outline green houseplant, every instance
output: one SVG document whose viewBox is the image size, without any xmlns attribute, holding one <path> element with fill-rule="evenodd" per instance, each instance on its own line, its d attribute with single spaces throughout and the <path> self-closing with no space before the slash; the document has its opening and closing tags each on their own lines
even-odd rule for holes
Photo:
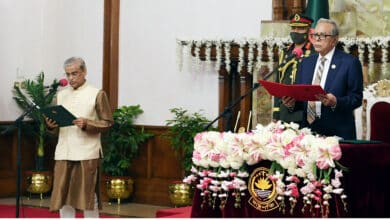
<svg viewBox="0 0 390 220">
<path fill-rule="evenodd" d="M 166 120 L 166 124 L 168 127 L 168 132 L 162 137 L 168 138 L 173 149 L 176 155 L 181 162 L 184 174 L 185 175 L 189 174 L 191 170 L 192 164 L 192 156 L 194 148 L 194 138 L 198 132 L 205 131 L 205 127 L 211 122 L 199 111 L 191 114 L 186 110 L 182 108 L 173 108 L 169 111 L 174 114 L 174 119 Z M 177 207 L 190 205 L 192 201 L 193 194 L 193 190 L 191 186 L 181 181 L 174 181 L 168 188 L 169 196 L 172 203 Z M 212 130 L 211 126 L 208 130 Z"/>
<path fill-rule="evenodd" d="M 56 79 L 53 82 L 49 88 L 45 87 L 44 83 L 45 79 L 44 72 L 40 72 L 37 76 L 35 80 L 28 79 L 23 81 L 21 84 L 23 86 L 14 86 L 12 91 L 14 95 L 13 98 L 16 102 L 19 107 L 24 111 L 29 111 L 27 117 L 33 121 L 30 123 L 23 123 L 22 130 L 30 132 L 35 138 L 37 142 L 35 166 L 35 171 L 45 171 L 44 162 L 44 151 L 45 141 L 50 135 L 46 130 L 45 121 L 43 116 L 41 112 L 35 107 L 31 109 L 31 105 L 37 105 L 40 109 L 51 105 L 54 98 L 56 94 L 59 84 Z"/>
<path fill-rule="evenodd" d="M 137 116 L 143 113 L 143 111 L 140 107 L 140 105 L 135 105 L 133 106 L 123 106 L 116 109 L 113 113 L 114 124 L 110 129 L 103 137 L 103 141 L 104 145 L 103 150 L 104 158 L 103 156 L 102 168 L 105 174 L 107 175 L 105 180 L 107 196 L 111 199 L 117 199 L 118 206 L 121 202 L 121 199 L 126 199 L 133 193 L 133 181 L 129 176 L 129 169 L 132 163 L 132 160 L 138 156 L 139 144 L 145 141 L 149 138 L 153 136 L 153 134 L 145 132 L 143 128 L 138 129 L 134 126 L 133 121 Z"/>
<path fill-rule="evenodd" d="M 134 119 L 143 112 L 139 105 L 135 105 L 133 106 L 123 106 L 116 109 L 113 113 L 114 125 L 110 129 L 103 137 L 104 145 L 103 152 L 104 154 L 102 167 L 104 172 L 108 175 L 113 176 L 125 176 L 129 175 L 129 168 L 131 165 L 133 159 L 138 156 L 139 144 L 143 142 L 147 139 L 153 136 L 153 134 L 145 132 L 143 128 L 139 129 L 136 128 L 133 123 Z"/>
<path fill-rule="evenodd" d="M 166 121 L 166 125 L 169 126 L 167 134 L 164 135 L 164 137 L 168 138 L 173 149 L 181 162 L 183 170 L 185 175 L 189 174 L 192 166 L 192 155 L 194 148 L 194 138 L 196 134 L 204 130 L 206 126 L 210 121 L 199 111 L 194 113 L 190 113 L 186 110 L 182 108 L 173 108 L 169 111 L 174 114 L 174 118 Z M 208 130 L 214 130 L 211 126 Z"/>
</svg>

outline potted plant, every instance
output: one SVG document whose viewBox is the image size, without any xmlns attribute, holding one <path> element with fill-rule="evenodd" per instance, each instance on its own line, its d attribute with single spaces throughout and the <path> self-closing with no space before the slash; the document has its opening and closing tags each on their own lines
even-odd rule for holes
<svg viewBox="0 0 390 220">
<path fill-rule="evenodd" d="M 32 134 L 37 143 L 36 143 L 35 166 L 34 170 L 27 172 L 27 191 L 31 193 L 40 193 L 42 199 L 42 193 L 48 192 L 51 188 L 51 177 L 50 172 L 48 172 L 44 165 L 44 150 L 45 142 L 50 135 L 46 130 L 45 121 L 43 116 L 39 109 L 51 105 L 57 91 L 59 84 L 56 79 L 53 82 L 49 88 L 45 87 L 45 77 L 43 71 L 37 75 L 35 80 L 28 79 L 23 81 L 20 86 L 14 86 L 13 91 L 14 96 L 13 97 L 17 104 L 24 112 L 28 112 L 27 117 L 33 121 L 25 123 L 22 123 L 21 129 L 27 134 Z"/>
<path fill-rule="evenodd" d="M 194 138 L 196 134 L 203 131 L 210 121 L 199 111 L 191 114 L 186 110 L 182 108 L 173 108 L 169 111 L 174 114 L 174 118 L 166 121 L 166 125 L 169 126 L 167 134 L 164 134 L 164 137 L 169 139 L 170 143 L 176 154 L 181 163 L 183 170 L 183 177 L 189 174 L 191 170 L 192 164 L 192 155 L 194 148 Z M 181 181 L 176 181 L 169 186 L 169 191 L 171 202 L 176 206 L 183 206 L 191 204 L 192 198 L 192 191 L 189 185 L 184 183 Z M 211 126 L 208 130 L 215 130 Z"/>
<path fill-rule="evenodd" d="M 103 156 L 104 154 L 102 165 L 103 172 L 107 175 L 106 182 L 107 194 L 110 199 L 117 199 L 118 204 L 120 204 L 120 200 L 128 198 L 131 194 L 133 190 L 133 181 L 129 176 L 129 169 L 134 158 L 138 156 L 139 145 L 147 139 L 153 136 L 153 134 L 145 132 L 143 128 L 138 129 L 134 126 L 133 121 L 137 116 L 143 113 L 143 111 L 140 107 L 140 105 L 135 105 L 133 106 L 123 106 L 116 109 L 113 113 L 114 124 L 107 133 L 103 135 Z"/>
</svg>

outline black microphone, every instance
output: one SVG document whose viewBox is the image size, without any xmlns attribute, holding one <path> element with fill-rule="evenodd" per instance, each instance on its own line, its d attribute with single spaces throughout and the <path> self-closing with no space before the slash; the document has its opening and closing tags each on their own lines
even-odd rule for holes
<svg viewBox="0 0 390 220">
<path fill-rule="evenodd" d="M 68 81 L 64 78 L 55 83 L 49 86 L 45 86 L 45 88 L 55 88 L 59 86 L 62 87 L 64 87 L 68 85 Z"/>
<path fill-rule="evenodd" d="M 33 107 L 39 110 L 40 109 L 39 105 L 38 105 L 31 99 L 26 96 L 25 95 L 26 100 L 30 102 L 32 106 Z"/>
</svg>

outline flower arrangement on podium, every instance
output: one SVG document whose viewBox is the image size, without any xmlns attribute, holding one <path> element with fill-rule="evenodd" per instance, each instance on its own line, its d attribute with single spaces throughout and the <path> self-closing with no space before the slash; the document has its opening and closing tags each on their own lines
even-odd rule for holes
<svg viewBox="0 0 390 220">
<path fill-rule="evenodd" d="M 277 200 L 279 204 L 279 211 L 286 212 L 285 199 L 290 203 L 290 213 L 292 214 L 299 197 L 303 197 L 302 212 L 308 210 L 322 213 L 322 216 L 329 216 L 329 204 L 333 195 L 339 195 L 346 211 L 346 196 L 340 180 L 345 169 L 338 161 L 342 155 L 337 137 L 326 137 L 315 135 L 307 128 L 299 129 L 298 124 L 276 121 L 265 126 L 259 125 L 252 132 L 245 133 L 217 132 L 213 131 L 198 133 L 194 139 L 193 164 L 192 173 L 182 181 L 195 185 L 200 191 L 203 199 L 201 207 L 207 204 L 215 208 L 216 200 L 220 201 L 220 208 L 223 209 L 229 196 L 233 196 L 235 200 L 234 208 L 239 208 L 241 204 L 241 197 L 248 193 L 246 181 L 248 177 L 247 166 L 254 165 L 264 160 L 271 161 L 268 179 L 276 183 Z"/>
</svg>

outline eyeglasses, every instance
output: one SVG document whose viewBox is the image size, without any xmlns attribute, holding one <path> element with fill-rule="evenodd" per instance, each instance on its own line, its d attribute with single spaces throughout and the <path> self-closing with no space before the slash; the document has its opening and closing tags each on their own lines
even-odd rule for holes
<svg viewBox="0 0 390 220">
<path fill-rule="evenodd" d="M 316 40 L 323 40 L 327 38 L 328 37 L 332 37 L 333 35 L 321 33 L 321 34 L 316 33 L 314 34 L 310 34 L 310 37 Z"/>
</svg>

